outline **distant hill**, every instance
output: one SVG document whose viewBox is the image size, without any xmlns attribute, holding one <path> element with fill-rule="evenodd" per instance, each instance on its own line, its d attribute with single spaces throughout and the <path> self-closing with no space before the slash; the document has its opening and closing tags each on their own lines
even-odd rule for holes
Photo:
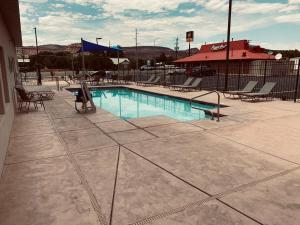
<svg viewBox="0 0 300 225">
<path fill-rule="evenodd" d="M 138 57 L 142 59 L 152 59 L 152 58 L 160 56 L 163 52 L 167 57 L 172 56 L 175 58 L 175 56 L 176 54 L 174 50 L 170 48 L 158 46 L 138 46 Z M 123 47 L 123 49 L 125 57 L 132 58 L 134 58 L 135 57 L 136 47 Z M 180 58 L 188 56 L 188 50 L 179 50 L 178 53 L 178 58 Z M 191 54 L 195 54 L 196 53 L 200 51 L 196 48 L 192 48 L 191 50 Z"/>
<path fill-rule="evenodd" d="M 175 52 L 173 49 L 165 47 L 157 46 L 138 46 L 138 57 L 141 59 L 151 59 L 160 56 L 163 52 L 167 57 L 172 56 L 175 58 Z M 76 44 L 66 45 L 60 45 L 54 44 L 40 45 L 39 47 L 39 51 L 47 51 L 52 52 L 54 53 L 63 51 L 76 52 L 80 47 L 80 43 L 74 43 Z M 20 58 L 21 58 L 22 55 L 29 56 L 34 55 L 36 54 L 36 50 L 35 46 L 24 46 L 23 48 L 17 49 L 17 52 Z M 130 58 L 134 58 L 135 56 L 136 48 L 137 47 L 134 46 L 130 47 L 122 47 L 124 52 L 125 57 Z M 180 58 L 188 56 L 188 50 L 179 50 L 178 53 L 178 58 Z M 196 48 L 192 48 L 191 50 L 191 54 L 194 54 L 200 51 Z"/>
</svg>

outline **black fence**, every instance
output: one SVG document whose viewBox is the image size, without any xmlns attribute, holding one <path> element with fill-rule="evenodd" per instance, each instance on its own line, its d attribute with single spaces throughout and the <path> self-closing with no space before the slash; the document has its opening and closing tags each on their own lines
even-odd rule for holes
<svg viewBox="0 0 300 225">
<path fill-rule="evenodd" d="M 186 68 L 159 68 L 151 70 L 126 70 L 122 69 L 118 71 L 106 71 L 106 76 L 101 78 L 101 80 L 106 79 L 107 82 L 118 83 L 119 81 L 132 82 L 148 80 L 153 75 L 161 77 L 161 85 L 166 86 L 176 84 L 182 84 L 189 76 L 202 77 L 201 90 L 216 90 L 221 91 L 226 89 L 229 90 L 242 90 L 249 81 L 259 81 L 254 91 L 259 91 L 262 86 L 267 82 L 275 82 L 276 84 L 270 95 L 272 97 L 279 98 L 283 100 L 295 100 L 300 99 L 300 75 L 299 60 L 291 61 L 286 61 L 282 60 L 278 61 L 260 61 L 244 62 L 242 61 L 230 62 L 229 71 L 228 75 L 225 74 L 225 62 L 216 62 L 199 64 Z M 42 73 L 43 80 L 52 80 L 54 76 L 64 80 L 74 80 L 75 73 L 72 71 L 64 71 L 60 72 L 55 72 L 54 75 L 50 73 Z M 23 73 L 22 80 L 36 80 L 36 73 L 30 73 L 25 76 Z M 94 72 L 92 71 L 87 72 L 92 76 Z M 226 81 L 227 78 L 227 87 L 225 87 Z"/>
<path fill-rule="evenodd" d="M 229 72 L 228 76 L 226 76 L 223 69 L 223 64 L 215 67 L 220 69 L 216 71 L 216 75 L 212 76 L 207 76 L 203 78 L 202 88 L 208 90 L 240 90 L 244 88 L 246 84 L 250 81 L 259 81 L 254 91 L 259 91 L 263 85 L 267 82 L 275 82 L 276 84 L 270 95 L 272 97 L 279 98 L 283 100 L 295 100 L 300 98 L 299 61 L 266 61 L 240 62 L 233 67 L 229 68 Z M 228 86 L 225 88 L 226 78 Z"/>
<path fill-rule="evenodd" d="M 187 68 L 185 72 L 165 72 L 149 71 L 146 75 L 144 71 L 138 73 L 138 80 L 144 80 L 148 78 L 154 73 L 155 73 L 163 77 L 162 83 L 169 84 L 178 84 L 183 83 L 188 76 L 202 77 L 201 89 L 206 90 L 216 90 L 221 91 L 226 89 L 229 90 L 240 90 L 244 88 L 249 81 L 259 81 L 254 90 L 255 91 L 259 91 L 266 82 L 275 82 L 276 85 L 270 94 L 270 97 L 279 98 L 283 100 L 295 100 L 300 99 L 300 75 L 299 60 L 291 61 L 279 60 L 281 61 L 273 61 L 267 60 L 268 61 L 257 60 L 259 61 L 245 62 L 242 61 L 238 62 L 230 62 L 229 71 L 227 77 L 225 73 L 225 62 L 217 62 L 193 65 L 193 67 Z M 226 81 L 227 78 L 227 87 L 225 87 Z"/>
</svg>

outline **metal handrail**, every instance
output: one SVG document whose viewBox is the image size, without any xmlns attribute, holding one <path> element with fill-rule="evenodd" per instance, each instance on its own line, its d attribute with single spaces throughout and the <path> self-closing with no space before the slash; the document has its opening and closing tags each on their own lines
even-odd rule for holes
<svg viewBox="0 0 300 225">
<path fill-rule="evenodd" d="M 190 99 L 190 106 L 192 105 L 192 101 L 198 98 L 214 93 L 216 93 L 218 97 L 217 112 L 217 122 L 221 121 L 220 120 L 219 117 L 220 119 L 220 95 L 218 91 L 210 91 L 210 92 L 196 96 Z M 208 110 L 206 111 L 209 111 L 212 115 L 212 119 L 214 119 L 214 113 Z M 196 107 L 192 107 L 196 109 L 203 110 L 201 109 Z"/>
</svg>

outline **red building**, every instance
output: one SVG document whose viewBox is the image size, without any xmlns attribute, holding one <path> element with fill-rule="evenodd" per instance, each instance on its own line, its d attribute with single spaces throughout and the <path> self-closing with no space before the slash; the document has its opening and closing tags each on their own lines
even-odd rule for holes
<svg viewBox="0 0 300 225">
<path fill-rule="evenodd" d="M 249 40 L 239 40 L 235 41 L 230 41 L 230 52 L 229 56 L 230 62 L 230 72 L 237 72 L 237 66 L 243 64 L 243 70 L 246 74 L 248 70 L 249 72 L 251 62 L 258 60 L 275 60 L 275 56 L 266 53 L 266 49 L 262 48 L 257 45 L 250 45 Z M 217 43 L 202 45 L 199 53 L 188 57 L 176 60 L 175 63 L 180 64 L 186 64 L 190 66 L 206 65 L 218 70 L 223 71 L 225 67 L 226 59 L 226 54 L 227 42 L 220 42 L 222 43 Z"/>
</svg>

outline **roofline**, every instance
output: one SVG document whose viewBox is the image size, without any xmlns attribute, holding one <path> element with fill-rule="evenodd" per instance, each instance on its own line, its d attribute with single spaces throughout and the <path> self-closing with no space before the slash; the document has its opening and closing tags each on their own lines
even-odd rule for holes
<svg viewBox="0 0 300 225">
<path fill-rule="evenodd" d="M 0 15 L 3 20 L 4 23 L 16 47 L 21 47 L 22 45 L 22 40 L 21 25 L 20 18 L 19 1 L 17 0 L 1 0 L 0 3 Z"/>
</svg>

